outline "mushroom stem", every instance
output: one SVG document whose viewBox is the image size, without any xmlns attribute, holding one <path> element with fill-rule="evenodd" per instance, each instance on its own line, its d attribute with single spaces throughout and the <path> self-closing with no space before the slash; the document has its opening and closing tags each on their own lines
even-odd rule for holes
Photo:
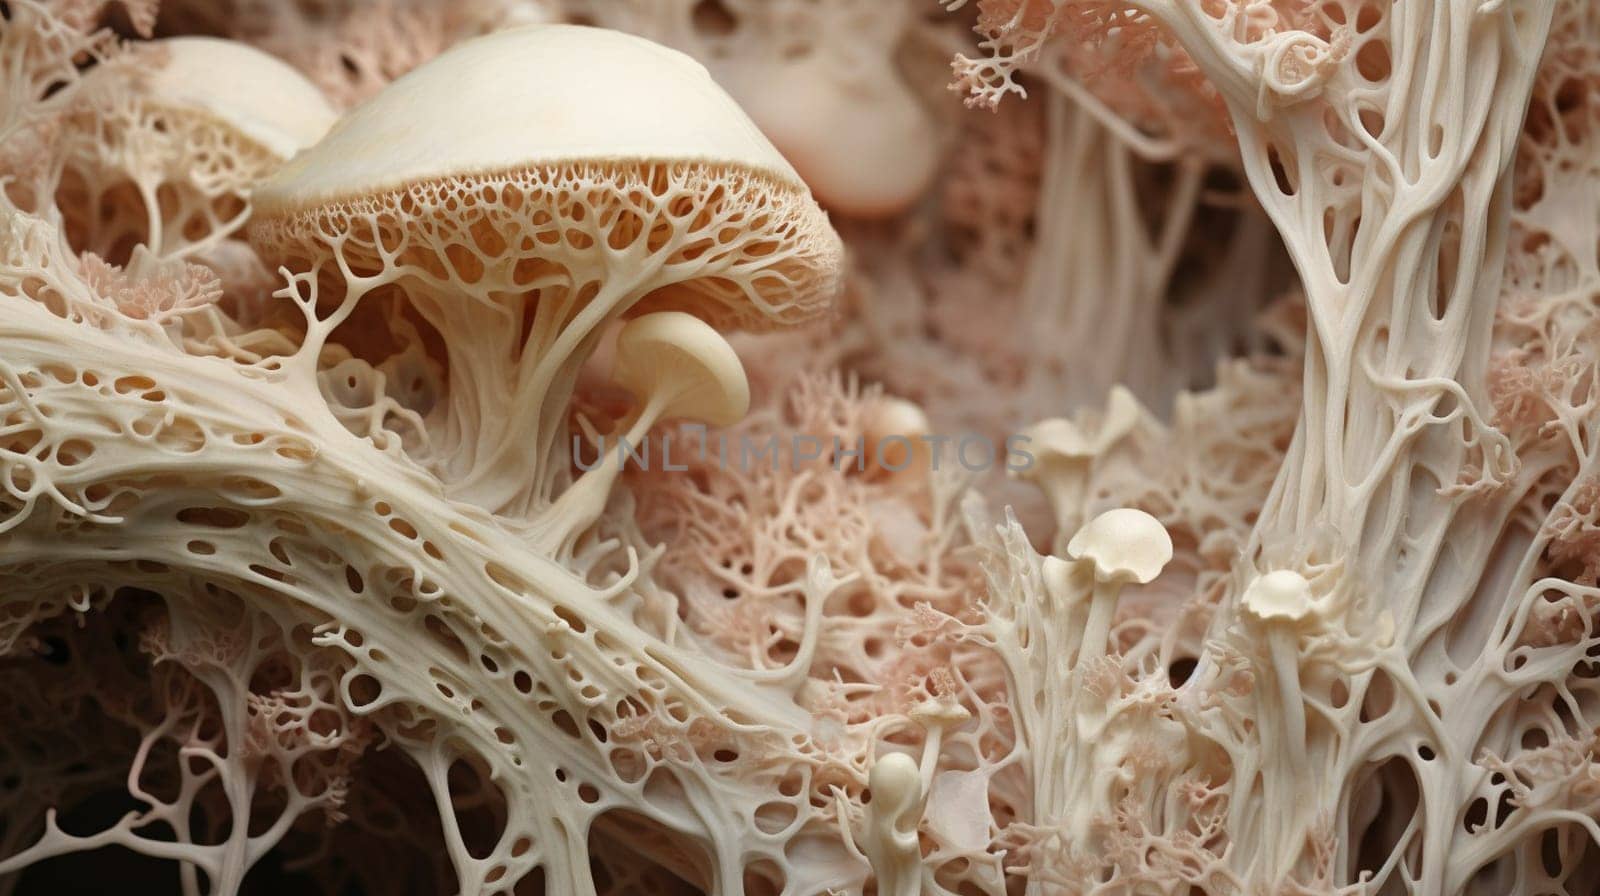
<svg viewBox="0 0 1600 896">
<path fill-rule="evenodd" d="M 631 320 L 617 334 L 618 359 L 612 379 L 644 401 L 622 425 L 626 445 L 640 444 L 652 426 L 663 417 L 683 417 L 722 426 L 740 419 L 749 408 L 748 385 L 740 359 L 724 338 L 704 322 L 684 312 L 656 312 Z M 541 516 L 546 532 L 538 538 L 543 547 L 557 547 L 594 523 L 603 511 L 612 486 L 626 459 L 621 443 L 608 453 L 602 438 L 600 463 L 573 483 Z"/>
<path fill-rule="evenodd" d="M 1267 620 L 1266 635 L 1270 660 L 1273 666 L 1273 681 L 1279 706 L 1278 717 L 1281 721 L 1289 764 L 1289 771 L 1294 780 L 1302 780 L 1305 767 L 1306 733 L 1306 718 L 1299 677 L 1298 637 L 1291 624 L 1281 620 Z"/>
<path fill-rule="evenodd" d="M 566 431 L 565 418 L 581 367 L 593 352 L 605 327 L 647 291 L 642 277 L 608 280 L 597 295 L 569 320 L 569 304 L 555 301 L 535 307 L 533 325 L 524 344 L 511 350 L 517 358 L 538 358 L 534 364 L 523 364 L 514 377 L 507 405 L 512 411 L 493 427 L 496 438 L 481 439 L 470 470 L 457 482 L 458 495 L 471 503 L 538 505 L 549 499 L 554 488 Z M 487 408 L 466 413 L 464 423 L 491 425 Z M 473 405 L 490 397 L 481 388 L 470 388 L 463 400 Z M 480 360 L 468 357 L 459 366 L 452 357 L 450 370 L 472 370 Z M 481 346 L 471 345 L 461 353 L 471 355 L 482 351 Z M 507 494 L 507 481 L 517 483 L 514 494 Z M 486 322 L 486 326 L 504 326 L 504 322 Z M 500 402 L 488 401 L 490 408 Z"/>
<path fill-rule="evenodd" d="M 518 385 L 537 396 L 548 389 L 559 373 L 573 367 L 574 359 L 580 364 L 592 351 L 595 334 L 602 332 L 607 323 L 631 306 L 648 291 L 650 277 L 608 278 L 597 295 L 562 328 L 547 350 L 538 356 L 538 363 L 525 369 Z M 524 409 L 517 415 L 525 417 L 528 411 Z"/>
<path fill-rule="evenodd" d="M 1097 580 L 1094 585 L 1088 614 L 1084 627 L 1076 667 L 1081 668 L 1105 655 L 1111 624 L 1118 599 L 1123 588 L 1123 583 L 1119 581 L 1105 582 Z"/>
<path fill-rule="evenodd" d="M 138 191 L 145 207 L 146 219 L 147 249 L 157 255 L 162 255 L 164 246 L 162 220 L 156 186 L 142 178 L 137 181 Z"/>
<path fill-rule="evenodd" d="M 942 746 L 943 735 L 947 729 L 957 726 L 970 718 L 970 712 L 958 704 L 946 704 L 936 700 L 928 700 L 912 708 L 909 715 L 924 729 L 925 737 L 918 770 L 921 789 L 924 799 L 931 791 L 933 778 Z"/>
<path fill-rule="evenodd" d="M 930 790 L 933 776 L 936 770 L 938 758 L 942 747 L 942 739 L 944 731 L 944 724 L 933 724 L 925 727 L 926 735 L 918 768 L 922 791 L 926 793 Z"/>
<path fill-rule="evenodd" d="M 1094 582 L 1088 615 L 1085 621 L 1075 667 L 1080 668 L 1104 656 L 1117 601 L 1124 586 L 1127 582 L 1147 583 L 1155 578 L 1172 556 L 1172 541 L 1159 521 L 1147 513 L 1132 508 L 1122 508 L 1105 512 L 1083 526 L 1067 544 L 1066 553 L 1076 561 L 1091 564 Z"/>
<path fill-rule="evenodd" d="M 1266 643 L 1268 661 L 1272 667 L 1265 677 L 1264 686 L 1275 692 L 1266 696 L 1264 704 L 1275 704 L 1276 713 L 1262 712 L 1278 726 L 1287 758 L 1285 787 L 1296 787 L 1306 774 L 1306 717 L 1299 676 L 1300 627 L 1312 620 L 1318 611 L 1310 583 L 1303 575 L 1291 568 L 1267 572 L 1253 580 L 1240 596 L 1244 618 L 1251 620 Z"/>
<path fill-rule="evenodd" d="M 1060 469 L 1045 477 L 1039 483 L 1050 506 L 1057 528 L 1058 551 L 1064 543 L 1068 533 L 1073 533 L 1082 522 L 1083 510 L 1083 499 L 1086 491 L 1090 463 L 1085 460 L 1067 460 L 1062 463 Z"/>
<path fill-rule="evenodd" d="M 626 433 L 608 449 L 603 438 L 600 445 L 600 462 L 580 475 L 540 516 L 550 523 L 538 540 L 539 547 L 554 550 L 574 535 L 585 530 L 599 519 L 622 467 L 624 451 L 622 444 L 637 445 L 671 403 L 671 397 L 664 394 L 667 390 L 660 390 L 653 394 L 645 405 L 625 419 Z"/>
<path fill-rule="evenodd" d="M 863 849 L 877 879 L 877 892 L 882 896 L 918 896 L 921 883 L 921 854 L 918 834 L 924 797 L 918 764 L 905 753 L 892 753 L 877 760 L 869 773 L 868 783 L 873 798 L 866 808 L 865 841 Z"/>
</svg>

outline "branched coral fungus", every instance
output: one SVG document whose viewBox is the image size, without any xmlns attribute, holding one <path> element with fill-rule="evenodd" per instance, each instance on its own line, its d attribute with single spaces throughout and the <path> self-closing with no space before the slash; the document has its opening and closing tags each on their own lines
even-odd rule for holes
<svg viewBox="0 0 1600 896">
<path fill-rule="evenodd" d="M 1581 0 L 975 0 L 497 0 L 9 2 L 0 9 L 0 548 L 0 892 L 110 891 L 533 894 L 1591 894 L 1600 884 L 1600 349 L 1600 13 Z"/>
</svg>

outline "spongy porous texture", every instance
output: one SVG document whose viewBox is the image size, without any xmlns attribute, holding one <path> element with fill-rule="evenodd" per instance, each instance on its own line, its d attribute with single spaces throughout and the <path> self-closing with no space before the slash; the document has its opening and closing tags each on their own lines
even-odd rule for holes
<svg viewBox="0 0 1600 896">
<path fill-rule="evenodd" d="M 243 813 L 272 782 L 254 777 L 247 742 L 271 751 L 279 730 L 303 715 L 317 716 L 327 698 L 374 722 L 412 754 L 443 800 L 458 759 L 491 772 L 509 814 L 474 859 L 455 820 L 446 821 L 446 836 L 463 888 L 504 892 L 537 866 L 565 893 L 591 890 L 585 851 L 589 822 L 612 809 L 628 811 L 679 832 L 701 825 L 677 776 L 691 793 L 729 792 L 710 778 L 728 767 L 696 753 L 649 763 L 610 736 L 629 718 L 649 718 L 654 736 L 687 745 L 739 745 L 737 749 L 808 753 L 807 716 L 792 704 L 793 682 L 754 683 L 630 621 L 637 567 L 602 546 L 620 577 L 585 582 L 583 557 L 564 567 L 528 551 L 527 544 L 479 509 L 439 502 L 436 484 L 400 457 L 349 435 L 316 398 L 261 369 L 185 354 L 152 321 L 127 317 L 86 289 L 57 242 L 35 236 L 27 242 L 5 241 L 10 267 L 29 270 L 38 298 L 7 282 L 7 356 L 2 366 L 6 480 L 8 642 L 14 643 L 31 621 L 102 604 L 112 589 L 131 586 L 169 595 L 173 652 L 185 655 L 180 631 L 202 640 L 197 667 L 221 666 L 210 686 L 226 723 L 243 726 L 236 709 L 257 706 L 262 730 L 237 726 L 207 736 L 234 808 Z M 262 834 L 239 825 L 173 851 L 228 887 L 304 813 L 338 791 L 309 785 Z M 240 605 L 272 617 L 271 629 L 306 631 L 307 663 L 318 670 L 308 688 L 246 693 L 254 669 L 276 650 L 251 628 L 235 633 Z M 0 874 L 51 854 L 113 842 L 154 850 L 141 828 L 181 811 L 162 801 L 90 841 L 50 828 L 41 842 L 0 862 Z M 771 779 L 734 784 L 744 818 L 770 800 L 785 764 L 776 763 Z M 738 868 L 734 836 L 708 833 L 696 839 L 717 856 L 707 878 Z M 135 528 L 161 546 L 130 557 L 109 545 Z M 53 361 L 65 342 L 93 347 L 93 362 Z M 310 749 L 340 752 L 328 729 L 311 724 Z M 567 594 L 549 615 L 526 602 L 540 594 Z M 819 573 L 809 584 L 825 600 L 829 581 Z M 780 860 L 783 843 L 775 838 L 762 853 Z M 644 779 L 656 763 L 678 769 Z M 296 740 L 285 761 L 298 765 Z"/>
<path fill-rule="evenodd" d="M 56 200 L 73 246 L 119 264 L 127 262 L 135 245 L 144 245 L 157 254 L 184 254 L 203 244 L 224 239 L 240 230 L 249 215 L 248 195 L 252 186 L 279 166 L 282 158 L 218 120 L 193 110 L 161 106 L 118 85 L 86 96 L 84 109 L 66 119 L 61 151 L 63 165 Z"/>
<path fill-rule="evenodd" d="M 441 337 L 449 390 L 439 408 L 438 436 L 417 458 L 435 470 L 460 498 L 543 527 L 557 541 L 568 519 L 538 520 L 568 477 L 567 406 L 581 368 L 608 326 L 626 314 L 674 309 L 692 312 L 718 327 L 759 329 L 805 321 L 822 313 L 839 283 L 842 250 L 823 213 L 807 194 L 756 171 L 694 162 L 635 164 L 592 162 L 421 182 L 401 190 L 301 209 L 266 202 L 251 226 L 252 240 L 264 256 L 294 272 L 290 292 L 313 316 L 333 306 L 332 319 L 348 314 L 357 303 L 389 296 L 408 305 Z"/>
<path fill-rule="evenodd" d="M 263 195 L 249 232 L 262 253 L 300 271 L 333 246 L 357 276 L 374 276 L 383 271 L 397 281 L 408 273 L 427 283 L 454 281 L 467 290 L 578 296 L 614 258 L 637 258 L 661 269 L 653 288 L 672 287 L 672 294 L 646 298 L 647 310 L 674 308 L 691 311 L 720 327 L 760 329 L 803 321 L 821 314 L 837 288 L 843 250 L 814 201 L 792 186 L 757 171 L 691 162 L 577 162 L 432 180 L 370 196 L 349 197 L 308 208 L 292 208 Z"/>
</svg>

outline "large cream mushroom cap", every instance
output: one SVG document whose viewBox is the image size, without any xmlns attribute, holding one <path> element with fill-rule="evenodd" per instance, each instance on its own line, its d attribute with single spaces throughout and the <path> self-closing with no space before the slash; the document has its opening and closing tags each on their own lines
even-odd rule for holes
<svg viewBox="0 0 1600 896">
<path fill-rule="evenodd" d="M 154 103 L 176 110 L 198 112 L 226 125 L 283 160 L 320 140 L 338 118 L 337 112 L 313 83 L 281 60 L 244 43 L 207 37 L 176 37 L 153 42 L 165 59 L 146 76 L 144 94 Z"/>
<path fill-rule="evenodd" d="M 353 269 L 375 273 L 396 263 L 426 267 L 459 290 L 522 293 L 543 274 L 569 277 L 572 290 L 639 280 L 620 312 L 689 310 L 721 329 L 761 329 L 798 323 L 824 313 L 841 286 L 843 246 L 806 186 L 732 99 L 688 56 L 640 38 L 597 28 L 533 24 L 468 40 L 399 79 L 345 117 L 319 143 L 296 156 L 254 188 L 251 241 L 265 259 L 300 266 L 336 250 Z M 373 226 L 384 230 L 381 248 Z"/>
<path fill-rule="evenodd" d="M 803 192 L 806 188 L 792 167 L 697 60 L 634 35 L 592 27 L 538 24 L 509 29 L 466 41 L 395 82 L 344 117 L 320 143 L 291 161 L 255 192 L 256 208 L 267 213 L 396 189 L 414 182 L 577 160 L 628 162 L 697 162 L 741 168 L 769 176 Z"/>
</svg>

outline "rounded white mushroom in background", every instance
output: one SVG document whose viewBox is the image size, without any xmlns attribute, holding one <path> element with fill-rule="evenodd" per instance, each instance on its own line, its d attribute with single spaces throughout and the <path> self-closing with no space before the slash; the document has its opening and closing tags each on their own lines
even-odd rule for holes
<svg viewBox="0 0 1600 896">
<path fill-rule="evenodd" d="M 63 173 L 57 197 L 72 244 L 117 264 L 126 264 L 138 244 L 157 256 L 200 256 L 241 229 L 249 217 L 252 188 L 294 154 L 321 139 L 338 115 L 314 84 L 281 60 L 243 43 L 207 37 L 174 37 L 136 46 L 145 67 L 130 80 L 121 69 L 101 68 L 86 75 L 81 92 L 87 113 L 70 118 L 62 149 Z"/>
</svg>

